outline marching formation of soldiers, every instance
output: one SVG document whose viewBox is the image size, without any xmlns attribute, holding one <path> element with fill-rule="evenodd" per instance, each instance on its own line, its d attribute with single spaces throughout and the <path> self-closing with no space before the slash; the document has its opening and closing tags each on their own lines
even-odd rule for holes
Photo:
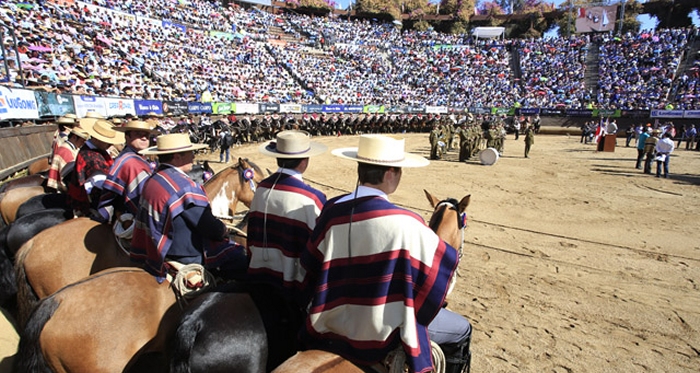
<svg viewBox="0 0 700 373">
<path fill-rule="evenodd" d="M 459 154 L 458 161 L 463 162 L 471 159 L 471 157 L 475 156 L 482 150 L 489 147 L 494 148 L 501 154 L 503 153 L 505 136 L 506 136 L 505 121 L 504 116 L 496 116 L 474 117 L 471 113 L 468 116 L 456 118 L 451 116 L 448 120 L 434 123 L 429 138 L 431 147 L 430 160 L 442 160 L 445 153 L 453 150 L 455 138 L 458 140 Z"/>
</svg>

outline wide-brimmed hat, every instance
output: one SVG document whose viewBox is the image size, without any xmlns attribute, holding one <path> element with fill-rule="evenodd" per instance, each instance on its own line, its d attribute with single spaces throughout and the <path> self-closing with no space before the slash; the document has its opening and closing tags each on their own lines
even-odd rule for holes
<svg viewBox="0 0 700 373">
<path fill-rule="evenodd" d="M 259 151 L 264 155 L 279 158 L 291 159 L 296 158 L 305 158 L 315 156 L 323 153 L 327 151 L 327 147 L 325 145 L 312 141 L 309 133 L 305 131 L 294 130 L 280 131 L 276 136 L 276 139 L 260 146 Z"/>
<path fill-rule="evenodd" d="M 141 155 L 153 155 L 177 153 L 196 150 L 206 148 L 207 144 L 192 144 L 188 134 L 169 134 L 158 136 L 156 140 L 156 146 L 145 149 L 139 152 Z"/>
<path fill-rule="evenodd" d="M 85 118 L 102 119 L 104 119 L 104 116 L 97 112 L 93 111 L 87 111 L 85 114 Z"/>
<path fill-rule="evenodd" d="M 409 153 L 404 151 L 405 143 L 405 139 L 395 139 L 387 136 L 379 135 L 360 135 L 359 147 L 355 148 L 342 148 L 333 150 L 332 154 L 341 158 L 352 160 L 363 163 L 392 167 L 421 167 L 429 165 L 429 161 L 421 156 Z"/>
<path fill-rule="evenodd" d="M 153 128 L 150 124 L 144 121 L 136 120 L 132 120 L 121 126 L 113 128 L 117 131 L 125 133 L 129 131 L 145 131 L 151 134 L 158 134 L 159 132 Z"/>
<path fill-rule="evenodd" d="M 57 119 L 55 123 L 66 125 L 73 125 L 73 126 L 77 124 L 77 116 L 74 114 L 65 114 Z"/>
<path fill-rule="evenodd" d="M 90 134 L 91 138 L 93 138 L 112 145 L 124 143 L 125 141 L 125 137 L 123 133 L 115 131 L 113 125 L 109 122 L 105 120 L 96 120 L 93 125 L 83 128 Z"/>
<path fill-rule="evenodd" d="M 70 133 L 75 135 L 86 140 L 90 140 L 90 134 L 84 129 L 79 126 L 74 126 L 76 127 L 71 128 Z"/>
</svg>

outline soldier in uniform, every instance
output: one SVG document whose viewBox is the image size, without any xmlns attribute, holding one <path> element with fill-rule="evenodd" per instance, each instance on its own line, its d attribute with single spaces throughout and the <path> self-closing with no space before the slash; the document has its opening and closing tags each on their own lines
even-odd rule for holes
<svg viewBox="0 0 700 373">
<path fill-rule="evenodd" d="M 433 123 L 433 128 L 430 133 L 429 139 L 431 147 L 431 151 L 430 158 L 432 160 L 438 160 L 442 158 L 442 153 L 440 143 L 444 140 L 444 136 L 443 132 L 439 128 L 437 122 Z"/>
</svg>

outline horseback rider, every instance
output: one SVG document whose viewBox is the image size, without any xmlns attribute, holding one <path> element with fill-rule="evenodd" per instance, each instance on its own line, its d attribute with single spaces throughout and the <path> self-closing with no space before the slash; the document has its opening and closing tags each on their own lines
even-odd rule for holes
<svg viewBox="0 0 700 373">
<path fill-rule="evenodd" d="M 202 186 L 191 180 L 187 174 L 193 167 L 194 151 L 207 147 L 202 144 L 192 144 L 186 134 L 160 135 L 156 141 L 157 145 L 139 152 L 143 155 L 158 155 L 159 166 L 151 177 L 146 181 L 141 194 L 139 210 L 136 216 L 131 249 L 132 260 L 143 265 L 144 269 L 156 277 L 159 282 L 163 281 L 173 265 L 167 263 L 172 261 L 181 264 L 200 264 L 215 274 L 228 279 L 241 278 L 247 269 L 248 263 L 244 247 L 228 240 L 228 231 L 224 223 L 214 217 L 210 203 Z"/>
<path fill-rule="evenodd" d="M 459 373 L 469 366 L 471 326 L 467 319 L 442 307 L 457 265 L 458 251 L 438 237 L 425 223 L 422 218 L 389 202 L 388 196 L 398 188 L 403 168 L 428 166 L 429 162 L 424 158 L 404 151 L 404 141 L 380 135 L 361 135 L 358 148 L 335 149 L 332 154 L 341 158 L 357 161 L 359 184 L 354 192 L 329 200 L 321 212 L 306 249 L 301 256 L 301 263 L 306 273 L 306 293 L 311 302 L 305 326 L 299 335 L 306 348 L 330 351 L 361 365 L 372 365 L 381 361 L 394 349 L 403 348 L 410 371 L 423 373 L 433 368 L 430 340 L 440 345 L 445 354 L 448 373 Z M 412 267 L 410 263 L 427 264 Z"/>
</svg>

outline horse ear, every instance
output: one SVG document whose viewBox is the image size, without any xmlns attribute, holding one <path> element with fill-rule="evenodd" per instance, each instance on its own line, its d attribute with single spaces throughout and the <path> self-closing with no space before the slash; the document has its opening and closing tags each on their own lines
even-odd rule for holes
<svg viewBox="0 0 700 373">
<path fill-rule="evenodd" d="M 428 200 L 431 205 L 431 207 L 435 208 L 439 202 L 439 199 L 438 199 L 431 194 L 426 190 L 424 188 L 424 192 Z"/>
<path fill-rule="evenodd" d="M 270 169 L 266 168 L 266 170 L 268 174 L 268 176 L 272 175 L 273 173 Z"/>
<path fill-rule="evenodd" d="M 468 196 L 463 197 L 461 201 L 459 203 L 459 212 L 461 213 L 466 211 L 466 209 L 470 202 L 470 199 L 471 195 L 466 195 Z"/>
</svg>

